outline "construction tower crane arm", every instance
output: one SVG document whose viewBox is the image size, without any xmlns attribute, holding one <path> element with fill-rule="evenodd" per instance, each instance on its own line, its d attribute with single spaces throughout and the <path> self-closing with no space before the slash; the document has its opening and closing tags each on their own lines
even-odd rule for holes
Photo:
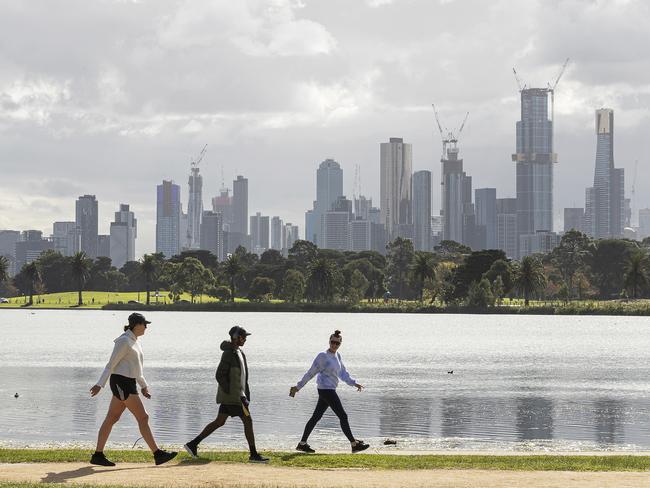
<svg viewBox="0 0 650 488">
<path fill-rule="evenodd" d="M 565 62 L 564 62 L 558 75 L 555 81 L 552 86 L 549 83 L 549 89 L 550 91 L 554 91 L 558 84 L 565 71 L 566 68 L 569 62 L 569 58 L 566 58 Z"/>
<path fill-rule="evenodd" d="M 191 166 L 193 167 L 197 167 L 200 163 L 204 157 L 207 151 L 207 144 L 205 144 L 201 151 L 195 160 L 191 162 Z"/>
<path fill-rule="evenodd" d="M 515 68 L 513 66 L 513 73 L 517 83 L 519 91 L 523 91 L 526 87 L 522 82 Z"/>
<path fill-rule="evenodd" d="M 433 109 L 434 111 L 435 119 L 437 124 L 442 138 L 444 139 L 445 135 L 445 132 L 442 127 L 439 119 L 439 115 L 435 106 L 435 104 L 432 104 Z"/>
<path fill-rule="evenodd" d="M 458 136 L 456 137 L 459 137 L 465 125 L 469 115 L 469 111 L 468 111 L 465 116 L 458 130 Z"/>
</svg>

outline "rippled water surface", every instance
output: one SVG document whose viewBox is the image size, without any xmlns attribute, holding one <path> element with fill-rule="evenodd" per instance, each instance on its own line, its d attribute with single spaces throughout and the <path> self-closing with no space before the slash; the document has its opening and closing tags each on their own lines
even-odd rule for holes
<svg viewBox="0 0 650 488">
<path fill-rule="evenodd" d="M 154 398 L 146 402 L 156 437 L 164 445 L 182 445 L 216 415 L 214 372 L 220 356 L 219 345 L 232 325 L 240 324 L 253 333 L 245 347 L 249 363 L 255 430 L 260 448 L 293 449 L 317 401 L 315 379 L 292 400 L 287 389 L 298 381 L 317 353 L 325 348 L 334 327 L 343 330 L 344 342 L 340 352 L 352 376 L 368 388 L 360 394 L 343 383 L 338 388 L 355 434 L 382 450 L 385 437 L 398 440 L 397 449 L 650 450 L 650 319 L 639 317 L 578 317 L 374 314 L 224 313 L 182 313 L 156 312 L 147 314 L 152 323 L 142 341 L 145 357 L 145 374 Z M 102 311 L 44 311 L 4 310 L 0 312 L 0 444 L 17 446 L 57 444 L 92 445 L 110 399 L 110 390 L 90 399 L 88 389 L 96 382 L 129 313 Z M 336 450 L 349 448 L 335 416 L 328 411 L 309 441 L 315 448 Z M 241 422 L 234 418 L 204 442 L 215 447 L 245 449 Z M 126 412 L 112 432 L 109 447 L 132 445 L 140 437 L 134 419 Z"/>
</svg>

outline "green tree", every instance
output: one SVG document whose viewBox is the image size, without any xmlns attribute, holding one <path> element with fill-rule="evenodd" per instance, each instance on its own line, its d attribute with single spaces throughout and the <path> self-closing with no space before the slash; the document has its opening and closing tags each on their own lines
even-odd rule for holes
<svg viewBox="0 0 650 488">
<path fill-rule="evenodd" d="M 524 297 L 525 303 L 525 307 L 529 305 L 530 296 L 536 294 L 546 286 L 546 278 L 543 271 L 543 266 L 539 259 L 532 256 L 527 256 L 522 259 L 515 276 L 515 286 Z"/>
<path fill-rule="evenodd" d="M 8 273 L 9 264 L 8 259 L 4 256 L 0 255 L 0 287 L 4 285 L 9 279 L 9 271 Z"/>
<path fill-rule="evenodd" d="M 648 260 L 646 255 L 641 250 L 630 254 L 627 265 L 625 269 L 625 279 L 624 281 L 625 289 L 631 291 L 633 299 L 636 299 L 640 290 L 644 288 L 648 285 L 648 275 L 647 271 L 648 265 Z"/>
<path fill-rule="evenodd" d="M 243 270 L 243 266 L 241 264 L 240 259 L 237 255 L 233 254 L 228 257 L 224 263 L 224 271 L 227 276 L 229 280 L 230 286 L 230 295 L 233 302 L 235 301 L 235 281 L 237 277 L 239 277 Z"/>
<path fill-rule="evenodd" d="M 72 258 L 70 265 L 70 273 L 77 286 L 78 298 L 78 306 L 83 305 L 83 299 L 82 295 L 85 283 L 86 283 L 90 276 L 90 272 L 92 264 L 92 261 L 86 256 L 85 252 L 77 252 Z"/>
<path fill-rule="evenodd" d="M 149 254 L 145 254 L 142 259 L 140 263 L 140 272 L 144 277 L 146 293 L 146 304 L 149 305 L 150 303 L 150 293 L 152 288 L 152 284 L 156 278 L 156 277 L 159 272 L 159 268 L 157 259 L 153 255 Z"/>
<path fill-rule="evenodd" d="M 472 252 L 465 256 L 463 263 L 455 269 L 452 282 L 454 287 L 453 296 L 454 300 L 462 300 L 467 296 L 470 284 L 473 282 L 480 282 L 484 274 L 489 271 L 493 264 L 499 260 L 505 261 L 507 259 L 503 250 L 484 250 Z"/>
<path fill-rule="evenodd" d="M 270 278 L 257 276 L 253 280 L 250 287 L 248 295 L 249 300 L 254 301 L 269 301 L 272 296 L 274 289 L 275 291 L 276 284 L 274 280 Z"/>
<path fill-rule="evenodd" d="M 41 280 L 45 290 L 49 293 L 54 293 L 74 290 L 74 287 L 71 287 L 68 280 L 62 279 L 67 273 L 70 268 L 70 262 L 71 258 L 62 256 L 60 253 L 53 250 L 47 250 L 40 254 L 37 260 L 41 274 Z"/>
<path fill-rule="evenodd" d="M 638 248 L 636 243 L 630 241 L 619 239 L 602 239 L 596 241 L 587 260 L 588 260 L 593 277 L 593 283 L 598 288 L 601 298 L 616 298 L 625 285 L 625 269 L 631 253 L 636 252 Z"/>
<path fill-rule="evenodd" d="M 223 286 L 217 286 L 210 288 L 209 295 L 215 298 L 222 302 L 230 301 L 230 291 L 229 287 L 221 285 Z"/>
<path fill-rule="evenodd" d="M 500 295 L 503 297 L 512 290 L 513 286 L 514 272 L 511 264 L 508 260 L 502 259 L 498 259 L 493 262 L 488 271 L 483 274 L 483 277 L 487 278 L 493 285 L 497 278 L 501 278 L 501 285 L 503 289 Z"/>
<path fill-rule="evenodd" d="M 592 247 L 592 243 L 588 236 L 576 230 L 571 229 L 563 235 L 559 245 L 552 250 L 551 255 L 551 261 L 557 268 L 560 272 L 569 292 L 569 299 L 571 296 L 574 288 L 573 281 L 575 275 L 580 269 L 584 268 Z"/>
<path fill-rule="evenodd" d="M 499 307 L 502 303 L 503 298 L 505 295 L 505 287 L 501 275 L 497 275 L 492 284 L 492 293 Z"/>
<path fill-rule="evenodd" d="M 25 276 L 28 288 L 29 296 L 29 300 L 28 305 L 33 305 L 33 296 L 38 284 L 41 280 L 40 270 L 36 261 L 31 262 L 31 263 L 24 265 L 21 271 Z"/>
<path fill-rule="evenodd" d="M 188 292 L 191 297 L 191 302 L 194 303 L 196 295 L 201 295 L 207 288 L 213 285 L 215 281 L 213 273 L 202 264 L 197 258 L 191 257 L 186 257 L 180 264 L 177 277 L 177 282 L 183 290 Z"/>
<path fill-rule="evenodd" d="M 483 278 L 478 282 L 471 282 L 468 293 L 467 302 L 468 306 L 479 308 L 486 308 L 494 305 L 494 295 L 493 295 L 490 283 L 487 278 Z"/>
<path fill-rule="evenodd" d="M 335 270 L 332 262 L 325 258 L 316 258 L 309 266 L 308 270 L 309 274 L 307 284 L 308 295 L 311 301 L 330 301 L 333 299 L 335 282 Z"/>
<path fill-rule="evenodd" d="M 413 274 L 418 283 L 419 297 L 420 302 L 422 302 L 424 293 L 425 283 L 427 279 L 433 279 L 435 275 L 435 264 L 431 253 L 423 252 L 416 252 L 415 259 L 412 269 Z"/>
<path fill-rule="evenodd" d="M 396 295 L 401 299 L 405 297 L 404 289 L 409 281 L 409 273 L 415 257 L 415 254 L 412 241 L 398 236 L 394 241 L 390 242 L 387 246 L 387 263 L 386 274 L 390 290 L 392 294 Z"/>
<path fill-rule="evenodd" d="M 285 299 L 293 303 L 296 303 L 302 301 L 306 286 L 306 281 L 304 275 L 299 271 L 294 269 L 286 270 L 283 281 L 282 293 Z"/>
<path fill-rule="evenodd" d="M 350 286 L 348 292 L 348 299 L 353 303 L 357 303 L 364 297 L 369 285 L 369 282 L 362 272 L 357 269 L 352 274 L 350 282 Z"/>
</svg>

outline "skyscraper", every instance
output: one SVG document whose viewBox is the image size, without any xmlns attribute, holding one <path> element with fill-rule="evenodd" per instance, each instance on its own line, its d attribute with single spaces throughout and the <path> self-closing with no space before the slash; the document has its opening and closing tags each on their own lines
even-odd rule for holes
<svg viewBox="0 0 650 488">
<path fill-rule="evenodd" d="M 587 234 L 597 239 L 622 236 L 625 220 L 624 175 L 624 169 L 614 168 L 614 129 L 613 110 L 604 108 L 596 110 L 596 124 L 597 146 L 594 177 L 594 186 L 586 189 L 585 222 L 585 229 Z"/>
<path fill-rule="evenodd" d="M 431 180 L 431 171 L 418 171 L 413 174 L 413 210 L 414 232 L 414 244 L 415 250 L 422 251 L 429 251 L 432 249 L 431 242 L 431 199 L 432 195 Z"/>
<path fill-rule="evenodd" d="M 316 199 L 313 203 L 313 210 L 306 212 L 306 239 L 310 240 L 320 247 L 325 247 L 324 240 L 322 233 L 322 215 L 326 212 L 331 211 L 336 200 L 343 195 L 343 172 L 338 162 L 332 159 L 327 159 L 321 162 L 317 170 L 316 187 Z"/>
<path fill-rule="evenodd" d="M 650 236 L 650 209 L 646 208 L 647 209 L 639 209 L 638 215 L 639 229 L 639 237 L 642 239 Z"/>
<path fill-rule="evenodd" d="M 225 229 L 230 230 L 230 225 L 233 219 L 233 199 L 228 188 L 222 187 L 218 196 L 212 198 L 212 206 L 213 212 L 220 212 L 222 215 L 223 225 Z"/>
<path fill-rule="evenodd" d="M 80 240 L 80 232 L 75 222 L 53 222 L 53 231 L 51 238 L 55 250 L 64 256 L 72 256 L 79 251 L 81 247 Z"/>
<path fill-rule="evenodd" d="M 479 249 L 497 249 L 497 209 L 496 188 L 481 188 L 475 190 L 475 203 L 476 225 L 481 237 L 479 240 Z"/>
<path fill-rule="evenodd" d="M 584 225 L 585 215 L 584 208 L 579 208 L 564 208 L 564 232 L 567 232 L 571 230 L 576 230 L 584 233 Z"/>
<path fill-rule="evenodd" d="M 388 143 L 380 143 L 380 200 L 381 222 L 385 227 L 389 242 L 399 236 L 413 239 L 412 196 L 412 144 L 404 143 L 402 138 L 390 138 Z"/>
<path fill-rule="evenodd" d="M 137 221 L 128 204 L 120 204 L 119 211 L 115 213 L 115 220 L 110 225 L 110 256 L 113 266 L 119 269 L 127 262 L 135 260 L 135 240 L 137 237 Z"/>
<path fill-rule="evenodd" d="M 75 221 L 80 233 L 81 251 L 85 253 L 89 258 L 93 259 L 98 256 L 98 203 L 94 195 L 84 195 L 79 197 L 76 203 Z"/>
<path fill-rule="evenodd" d="M 261 254 L 269 248 L 269 216 L 262 216 L 260 212 L 257 212 L 255 216 L 250 216 L 250 225 L 252 253 Z"/>
<path fill-rule="evenodd" d="M 14 276 L 20 270 L 16 269 L 16 243 L 20 241 L 21 235 L 20 231 L 8 230 L 0 230 L 0 256 L 4 256 L 7 260 L 9 264 L 8 272 L 10 276 Z"/>
<path fill-rule="evenodd" d="M 518 254 L 517 215 L 517 198 L 500 198 L 496 200 L 497 216 L 497 248 L 503 250 L 508 258 L 515 259 Z"/>
<path fill-rule="evenodd" d="M 441 196 L 441 214 L 443 222 L 443 239 L 464 243 L 468 240 L 464 234 L 468 223 L 465 214 L 472 214 L 472 179 L 463 171 L 463 159 L 459 159 L 459 149 L 455 140 L 443 141 L 443 155 L 441 159 L 442 167 L 441 183 L 442 187 Z"/>
<path fill-rule="evenodd" d="M 37 230 L 29 230 L 21 233 L 21 238 L 15 245 L 15 269 L 16 273 L 20 272 L 23 266 L 32 262 L 37 259 L 45 250 L 53 250 L 54 247 L 51 241 L 42 238 L 42 232 Z"/>
<path fill-rule="evenodd" d="M 180 226 L 181 215 L 180 186 L 175 184 L 171 181 L 165 181 L 164 179 L 162 184 L 157 186 L 157 211 L 156 234 L 156 252 L 161 252 L 167 259 L 180 253 Z"/>
<path fill-rule="evenodd" d="M 224 261 L 224 246 L 223 223 L 223 217 L 220 212 L 204 211 L 201 226 L 201 238 L 200 247 L 201 249 L 210 251 L 220 261 Z"/>
<path fill-rule="evenodd" d="M 271 248 L 276 250 L 281 251 L 283 246 L 283 235 L 284 228 L 282 220 L 279 216 L 274 216 L 271 220 Z"/>
<path fill-rule="evenodd" d="M 199 166 L 191 166 L 191 173 L 188 180 L 188 215 L 187 238 L 188 247 L 191 249 L 198 249 L 200 246 L 200 229 L 203 212 L 202 191 L 202 177 L 199 173 Z"/>
<path fill-rule="evenodd" d="M 516 153 L 511 156 L 516 165 L 517 230 L 518 235 L 534 234 L 538 231 L 553 231 L 553 164 L 557 163 L 557 154 L 553 152 L 553 121 L 549 119 L 549 104 L 548 95 L 553 90 L 546 88 L 523 88 L 521 92 L 521 120 L 516 123 Z"/>
</svg>

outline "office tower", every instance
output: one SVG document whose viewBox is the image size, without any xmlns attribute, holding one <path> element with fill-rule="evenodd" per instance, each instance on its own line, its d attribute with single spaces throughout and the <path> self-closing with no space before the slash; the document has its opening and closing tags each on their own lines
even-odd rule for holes
<svg viewBox="0 0 650 488">
<path fill-rule="evenodd" d="M 479 249 L 497 249 L 497 221 L 496 188 L 483 188 L 475 190 L 475 205 L 476 223 L 477 231 L 480 235 L 477 243 Z"/>
<path fill-rule="evenodd" d="M 392 242 L 397 236 L 411 238 L 413 233 L 412 202 L 412 144 L 404 143 L 402 138 L 390 138 L 388 143 L 380 143 L 380 199 L 381 221 L 385 228 L 388 240 Z"/>
<path fill-rule="evenodd" d="M 242 246 L 248 249 L 252 248 L 248 234 L 248 225 L 249 221 L 248 210 L 248 179 L 239 174 L 233 182 L 233 187 L 232 210 L 233 215 L 228 236 L 228 252 L 233 253 L 238 246 Z"/>
<path fill-rule="evenodd" d="M 53 232 L 51 235 L 51 240 L 55 250 L 64 256 L 70 257 L 77 253 L 81 248 L 81 234 L 75 222 L 63 221 L 65 222 L 53 222 Z"/>
<path fill-rule="evenodd" d="M 443 230 L 443 221 L 442 216 L 431 216 L 431 245 L 432 249 L 439 245 L 442 240 Z"/>
<path fill-rule="evenodd" d="M 291 249 L 295 242 L 300 239 L 299 234 L 299 227 L 290 223 L 285 223 L 283 227 L 282 238 L 282 252 L 285 257 L 288 255 L 288 250 Z"/>
<path fill-rule="evenodd" d="M 371 222 L 364 219 L 357 219 L 349 222 L 349 235 L 350 241 L 348 250 L 357 252 L 362 251 L 370 250 L 372 245 L 371 234 Z"/>
<path fill-rule="evenodd" d="M 188 180 L 189 193 L 188 196 L 188 208 L 187 217 L 188 221 L 186 242 L 189 249 L 198 249 L 200 246 L 200 229 L 203 212 L 202 189 L 202 177 L 199 173 L 199 167 L 193 163 L 191 167 L 191 173 Z"/>
<path fill-rule="evenodd" d="M 171 181 L 165 181 L 164 179 L 162 184 L 157 186 L 157 210 L 156 233 L 156 252 L 161 253 L 167 258 L 169 258 L 180 253 L 181 202 L 180 201 L 180 186 L 175 184 Z"/>
<path fill-rule="evenodd" d="M 557 161 L 557 154 L 553 152 L 553 121 L 549 119 L 549 105 L 548 94 L 553 92 L 550 88 L 523 88 L 521 92 L 521 120 L 516 123 L 516 153 L 511 156 L 516 165 L 517 230 L 518 235 L 532 235 L 541 230 L 546 231 L 553 231 L 553 166 Z"/>
<path fill-rule="evenodd" d="M 97 257 L 110 257 L 110 235 L 98 235 Z"/>
<path fill-rule="evenodd" d="M 321 162 L 317 170 L 316 193 L 316 199 L 313 203 L 313 209 L 306 212 L 305 220 L 306 238 L 320 247 L 324 247 L 323 238 L 321 234 L 322 227 L 322 213 L 332 210 L 332 207 L 336 200 L 343 195 L 343 172 L 338 162 L 332 159 L 327 159 Z"/>
<path fill-rule="evenodd" d="M 596 125 L 597 145 L 594 178 L 594 186 L 586 189 L 585 220 L 585 227 L 587 234 L 597 239 L 622 236 L 625 222 L 624 169 L 614 167 L 614 130 L 613 109 L 596 109 Z"/>
<path fill-rule="evenodd" d="M 418 171 L 413 174 L 413 212 L 414 234 L 414 244 L 415 250 L 422 251 L 429 251 L 432 249 L 431 242 L 431 199 L 432 195 L 431 180 L 431 171 Z"/>
<path fill-rule="evenodd" d="M 284 228 L 282 220 L 278 216 L 274 216 L 271 220 L 271 248 L 276 250 L 281 251 L 283 247 L 283 234 Z"/>
<path fill-rule="evenodd" d="M 119 211 L 115 213 L 115 219 L 110 225 L 110 257 L 113 266 L 119 269 L 127 262 L 131 261 L 135 261 L 135 241 L 137 237 L 137 220 L 134 216 L 134 212 L 130 211 L 130 206 L 127 204 L 120 204 Z"/>
<path fill-rule="evenodd" d="M 16 248 L 16 244 L 20 239 L 21 234 L 20 231 L 8 230 L 0 230 L 0 256 L 4 256 L 7 260 L 9 264 L 8 275 L 13 277 L 19 270 L 16 269 L 16 260 L 15 256 Z"/>
<path fill-rule="evenodd" d="M 52 242 L 42 238 L 42 232 L 37 230 L 29 230 L 21 233 L 21 239 L 15 243 L 15 269 L 16 273 L 20 272 L 23 266 L 32 262 L 38 258 L 44 251 L 54 249 Z"/>
<path fill-rule="evenodd" d="M 564 208 L 564 232 L 567 232 L 571 230 L 576 230 L 584 233 L 584 221 L 585 215 L 584 208 Z"/>
<path fill-rule="evenodd" d="M 210 251 L 219 261 L 223 261 L 225 257 L 224 250 L 223 216 L 220 212 L 204 211 L 201 224 L 200 245 L 201 249 Z"/>
<path fill-rule="evenodd" d="M 230 230 L 230 225 L 233 219 L 233 198 L 229 195 L 230 190 L 222 186 L 219 196 L 212 198 L 212 206 L 213 212 L 218 212 L 222 214 L 222 217 L 224 229 Z"/>
<path fill-rule="evenodd" d="M 305 239 L 315 244 L 317 243 L 318 236 L 318 232 L 316 230 L 316 222 L 315 224 L 316 216 L 315 207 L 316 205 L 314 200 L 314 209 L 305 212 Z"/>
<path fill-rule="evenodd" d="M 624 227 L 632 227 L 632 215 L 631 198 L 625 198 L 624 201 L 625 214 L 625 218 Z"/>
<path fill-rule="evenodd" d="M 250 216 L 250 239 L 253 253 L 260 255 L 269 248 L 269 216 L 262 216 L 260 212 L 257 212 L 255 216 Z"/>
<path fill-rule="evenodd" d="M 496 200 L 497 212 L 497 248 L 503 250 L 508 258 L 513 259 L 517 257 L 519 245 L 518 244 L 517 221 L 518 217 L 517 208 L 517 198 L 500 198 Z"/>
<path fill-rule="evenodd" d="M 443 155 L 441 159 L 442 166 L 441 183 L 442 188 L 441 195 L 441 215 L 443 223 L 443 240 L 450 240 L 460 243 L 464 243 L 468 240 L 464 234 L 464 230 L 468 224 L 465 213 L 471 211 L 472 189 L 472 179 L 463 171 L 463 159 L 459 159 L 459 150 L 455 137 L 448 140 L 443 140 Z"/>
<path fill-rule="evenodd" d="M 344 251 L 348 250 L 349 246 L 349 232 L 350 212 L 346 210 L 331 210 L 321 215 L 321 228 L 320 239 L 322 243 L 321 247 L 325 249 L 330 249 Z"/>
<path fill-rule="evenodd" d="M 646 208 L 647 209 L 640 209 L 638 213 L 638 217 L 639 227 L 638 236 L 642 239 L 650 236 L 650 209 Z"/>
<path fill-rule="evenodd" d="M 526 234 L 520 235 L 520 257 L 522 258 L 529 255 L 537 253 L 549 253 L 560 244 L 561 237 L 554 232 L 544 231 L 538 231 L 533 234 Z"/>
<path fill-rule="evenodd" d="M 381 222 L 381 212 L 379 208 L 375 207 L 371 207 L 368 212 L 368 220 L 372 223 L 380 225 L 384 225 Z"/>
<path fill-rule="evenodd" d="M 354 214 L 356 219 L 369 220 L 369 213 L 372 206 L 372 199 L 369 199 L 364 196 L 354 197 Z"/>
<path fill-rule="evenodd" d="M 76 203 L 76 225 L 79 229 L 80 235 L 81 246 L 80 250 L 86 254 L 89 258 L 93 259 L 98 256 L 98 203 L 94 195 L 84 195 L 79 197 Z"/>
</svg>

